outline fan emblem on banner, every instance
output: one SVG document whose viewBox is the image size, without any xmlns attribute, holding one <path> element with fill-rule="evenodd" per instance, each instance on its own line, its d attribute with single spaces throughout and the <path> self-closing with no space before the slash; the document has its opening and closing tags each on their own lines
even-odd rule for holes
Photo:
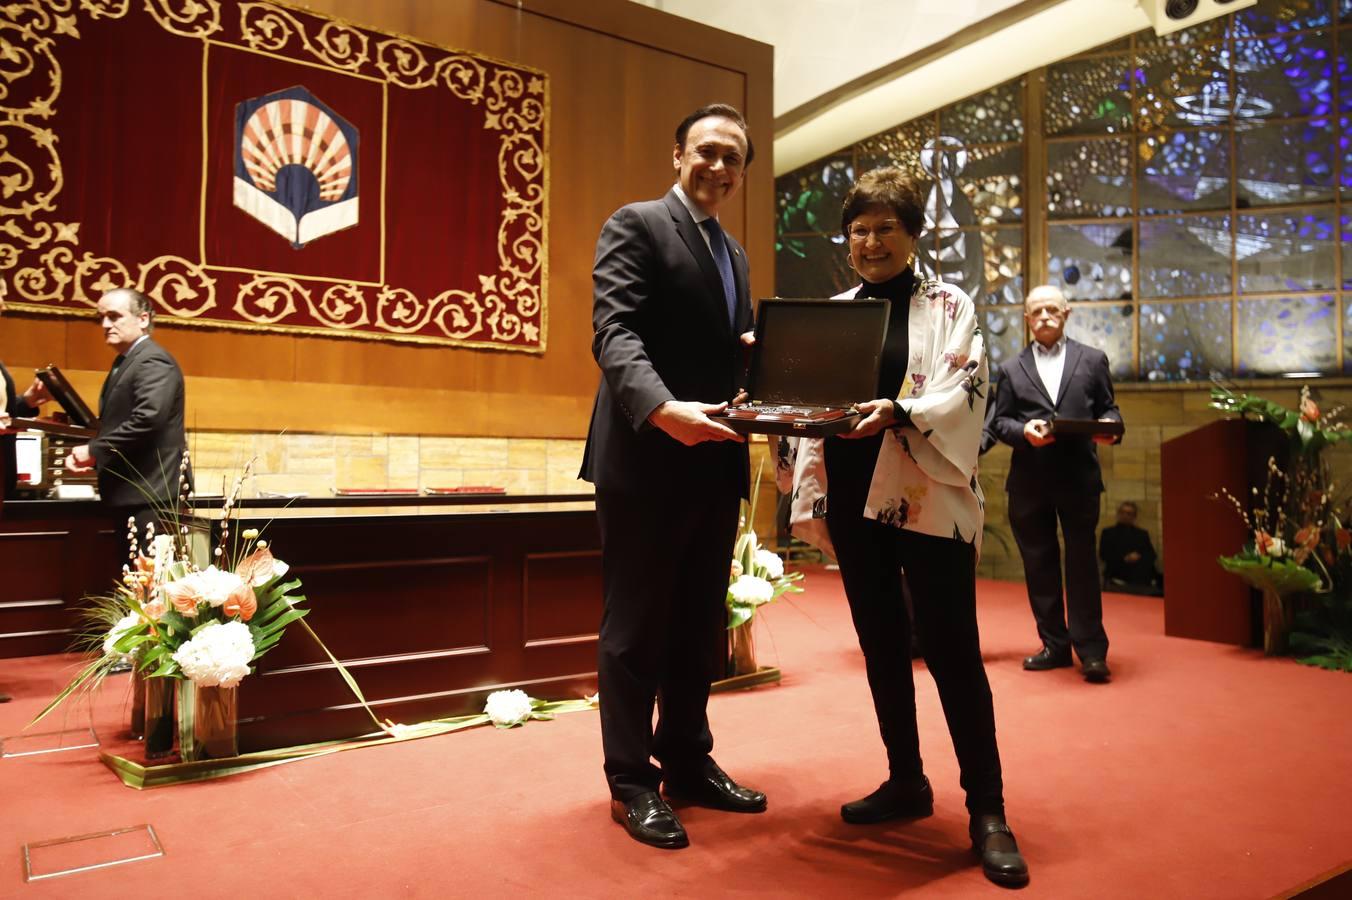
<svg viewBox="0 0 1352 900">
<path fill-rule="evenodd" d="M 234 166 L 234 205 L 290 241 L 298 250 L 312 240 L 358 224 L 358 131 L 304 87 L 298 86 L 240 102 L 236 107 Z"/>
</svg>

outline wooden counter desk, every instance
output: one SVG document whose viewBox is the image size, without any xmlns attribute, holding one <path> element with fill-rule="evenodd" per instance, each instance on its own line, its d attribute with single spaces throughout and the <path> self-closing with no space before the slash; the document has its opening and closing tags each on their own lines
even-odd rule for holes
<svg viewBox="0 0 1352 900">
<path fill-rule="evenodd" d="M 496 689 L 518 688 L 540 698 L 578 697 L 596 690 L 596 636 L 602 609 L 600 540 L 591 497 L 402 498 L 398 501 L 308 500 L 283 508 L 243 508 L 234 528 L 258 528 L 303 584 L 309 624 L 354 677 L 379 718 L 405 723 L 481 711 L 486 695 Z M 239 688 L 240 752 L 287 746 L 361 734 L 374 727 L 330 661 L 301 626 L 294 624 Z"/>
</svg>

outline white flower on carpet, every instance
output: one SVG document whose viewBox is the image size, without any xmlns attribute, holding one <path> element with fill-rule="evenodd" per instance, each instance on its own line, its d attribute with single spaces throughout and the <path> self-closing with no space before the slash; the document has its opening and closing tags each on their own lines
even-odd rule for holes
<svg viewBox="0 0 1352 900">
<path fill-rule="evenodd" d="M 774 588 L 766 579 L 751 575 L 742 575 L 728 587 L 734 601 L 740 604 L 750 606 L 758 606 L 770 602 L 774 597 Z"/>
<path fill-rule="evenodd" d="M 249 672 L 249 664 L 256 651 L 248 626 L 238 620 L 226 623 L 213 623 L 204 627 L 191 639 L 183 644 L 173 655 L 186 677 L 200 687 L 235 687 Z"/>
<path fill-rule="evenodd" d="M 526 693 L 520 690 L 493 691 L 487 698 L 484 711 L 495 726 L 502 728 L 508 728 L 520 725 L 530 719 L 532 714 L 532 700 Z"/>
<path fill-rule="evenodd" d="M 135 613 L 129 613 L 111 627 L 103 643 L 103 650 L 106 655 L 119 655 L 125 660 L 130 660 L 130 654 L 117 654 L 114 647 L 117 641 L 140 624 L 141 620 L 140 616 Z"/>
<path fill-rule="evenodd" d="M 784 564 L 782 559 L 773 552 L 762 548 L 757 550 L 755 554 L 755 565 L 757 569 L 764 569 L 766 578 L 772 581 L 781 578 L 784 574 Z"/>
</svg>

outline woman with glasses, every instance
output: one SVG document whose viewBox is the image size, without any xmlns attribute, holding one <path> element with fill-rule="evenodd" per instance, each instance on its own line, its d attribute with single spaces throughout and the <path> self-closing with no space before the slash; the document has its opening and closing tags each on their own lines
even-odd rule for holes
<svg viewBox="0 0 1352 900">
<path fill-rule="evenodd" d="M 889 777 L 875 792 L 841 807 L 845 822 L 863 824 L 931 815 L 934 797 L 920 756 L 910 644 L 911 626 L 903 603 L 902 574 L 913 598 L 915 626 L 928 668 L 935 679 L 961 771 L 973 847 L 989 880 L 1013 887 L 1028 882 L 1028 870 L 1004 817 L 1002 780 L 991 693 L 981 657 L 975 607 L 975 567 L 983 530 L 983 498 L 975 475 L 989 380 L 984 342 L 972 302 L 959 288 L 916 275 L 911 261 L 924 224 L 924 203 L 918 188 L 897 168 L 880 168 L 861 175 L 845 197 L 841 219 L 851 266 L 863 280 L 840 298 L 881 298 L 891 305 L 876 397 L 857 404 L 863 416 L 851 432 L 825 439 L 805 439 L 780 445 L 780 485 L 791 490 L 794 533 L 836 557 L 860 644 L 889 765 Z"/>
</svg>

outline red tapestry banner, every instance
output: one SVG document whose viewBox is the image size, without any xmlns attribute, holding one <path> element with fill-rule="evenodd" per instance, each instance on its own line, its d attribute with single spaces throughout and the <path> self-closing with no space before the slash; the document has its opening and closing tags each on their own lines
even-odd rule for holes
<svg viewBox="0 0 1352 900">
<path fill-rule="evenodd" d="M 543 72 L 368 29 L 278 3 L 237 0 L 31 0 L 0 5 L 0 274 L 10 282 L 10 308 L 53 315 L 90 315 L 104 289 L 133 285 L 154 299 L 160 322 L 217 327 L 544 352 L 546 340 L 548 84 Z"/>
</svg>

